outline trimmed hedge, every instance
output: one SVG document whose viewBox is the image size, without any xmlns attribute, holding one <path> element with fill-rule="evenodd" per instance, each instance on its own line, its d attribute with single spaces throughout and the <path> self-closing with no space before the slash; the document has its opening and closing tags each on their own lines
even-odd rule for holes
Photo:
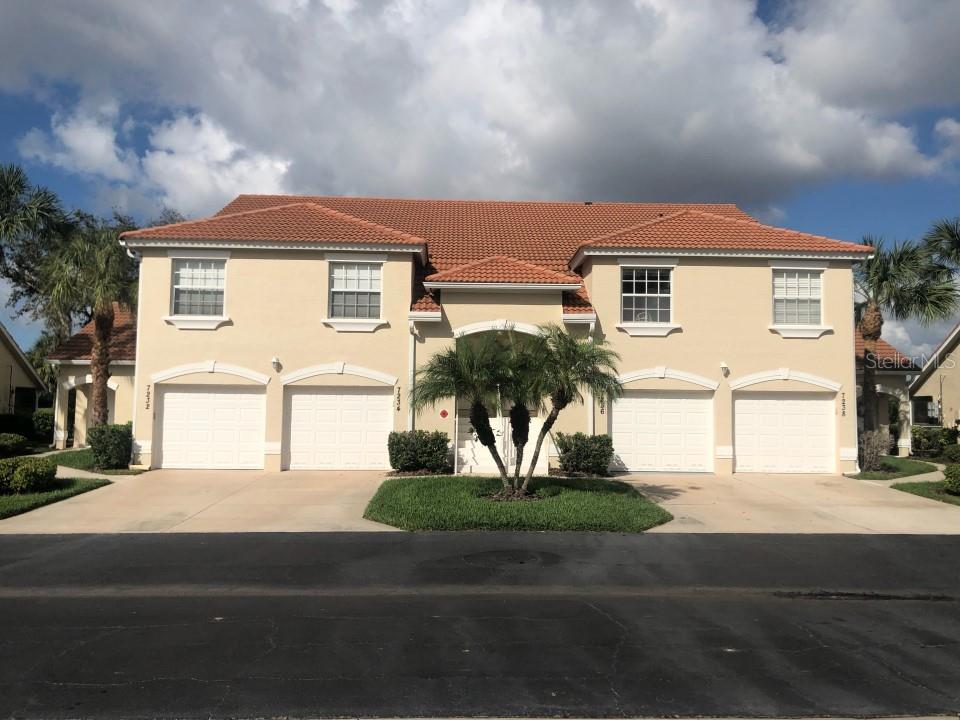
<svg viewBox="0 0 960 720">
<path fill-rule="evenodd" d="M 955 495 L 960 495 L 960 464 L 952 464 L 946 466 L 944 472 L 945 479 L 944 482 L 944 490 L 949 493 Z"/>
<path fill-rule="evenodd" d="M 27 438 L 33 437 L 34 431 L 34 426 L 31 414 L 11 413 L 2 413 L 0 416 L 0 434 L 4 433 L 20 435 Z"/>
<path fill-rule="evenodd" d="M 388 439 L 388 451 L 391 468 L 399 472 L 415 472 L 424 470 L 434 473 L 450 472 L 448 457 L 449 438 L 445 432 L 437 431 L 429 432 L 420 430 L 412 431 L 395 431 L 390 433 Z"/>
<path fill-rule="evenodd" d="M 23 454 L 27 449 L 28 443 L 27 438 L 19 434 L 7 433 L 0 433 L 0 458 L 7 458 Z"/>
<path fill-rule="evenodd" d="M 52 444 L 54 436 L 54 412 L 53 408 L 39 408 L 33 413 L 32 418 L 34 437 L 39 441 Z"/>
<path fill-rule="evenodd" d="M 87 441 L 92 451 L 95 467 L 101 469 L 126 469 L 129 465 L 132 448 L 132 423 L 97 425 L 89 428 L 87 434 Z"/>
<path fill-rule="evenodd" d="M 564 472 L 600 476 L 606 476 L 609 472 L 609 466 L 612 460 L 614 452 L 612 445 L 612 438 L 608 435 L 588 435 L 578 432 L 571 435 L 558 432 L 556 436 L 556 445 L 558 449 L 560 467 Z"/>
<path fill-rule="evenodd" d="M 0 493 L 22 494 L 43 491 L 51 487 L 56 476 L 56 464 L 48 458 L 27 456 L 0 459 Z"/>
<path fill-rule="evenodd" d="M 944 459 L 949 463 L 960 463 L 960 445 L 945 445 L 941 454 Z"/>
</svg>

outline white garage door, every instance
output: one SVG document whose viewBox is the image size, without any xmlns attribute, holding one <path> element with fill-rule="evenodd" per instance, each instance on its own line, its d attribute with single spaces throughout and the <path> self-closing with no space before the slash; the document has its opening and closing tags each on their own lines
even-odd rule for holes
<svg viewBox="0 0 960 720">
<path fill-rule="evenodd" d="M 287 452 L 287 466 L 291 469 L 385 469 L 389 467 L 387 444 L 389 433 L 392 429 L 392 388 L 307 388 L 290 391 L 287 396 L 288 435 L 286 444 Z"/>
<path fill-rule="evenodd" d="M 708 472 L 712 470 L 713 424 L 712 395 L 703 393 L 665 393 L 641 391 L 626 391 L 623 397 L 614 401 L 611 413 L 612 438 L 615 454 L 615 465 L 621 469 L 633 471 L 691 472 Z"/>
<path fill-rule="evenodd" d="M 161 467 L 176 468 L 258 469 L 263 467 L 264 443 L 265 392 L 251 392 L 249 388 L 235 388 L 187 387 L 182 386 L 162 389 L 161 408 Z"/>
<path fill-rule="evenodd" d="M 796 473 L 829 473 L 835 470 L 834 396 L 820 394 L 768 393 L 735 398 L 735 472 Z"/>
</svg>

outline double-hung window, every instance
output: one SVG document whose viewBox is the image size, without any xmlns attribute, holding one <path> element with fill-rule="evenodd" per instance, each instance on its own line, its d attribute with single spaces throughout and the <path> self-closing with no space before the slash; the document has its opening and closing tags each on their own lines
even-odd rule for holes
<svg viewBox="0 0 960 720">
<path fill-rule="evenodd" d="M 822 270 L 784 269 L 773 269 L 773 325 L 801 325 L 820 326 L 822 321 L 821 308 Z"/>
<path fill-rule="evenodd" d="M 224 315 L 225 262 L 221 259 L 183 258 L 174 258 L 173 262 L 172 275 L 172 311 L 174 316 L 202 316 L 219 317 Z"/>
<path fill-rule="evenodd" d="M 671 268 L 621 267 L 621 323 L 670 323 L 672 318 L 671 303 Z"/>
<path fill-rule="evenodd" d="M 381 311 L 381 264 L 369 262 L 330 262 L 330 318 L 369 319 L 379 319 Z"/>
</svg>

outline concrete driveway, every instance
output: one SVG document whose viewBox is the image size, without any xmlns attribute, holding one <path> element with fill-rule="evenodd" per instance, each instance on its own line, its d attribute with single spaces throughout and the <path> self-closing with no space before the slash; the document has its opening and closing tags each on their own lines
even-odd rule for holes
<svg viewBox="0 0 960 720">
<path fill-rule="evenodd" d="M 0 533 L 235 532 L 383 531 L 395 528 L 362 519 L 363 511 L 384 478 L 383 472 L 310 471 L 298 472 L 159 470 L 138 475 L 112 478 L 113 484 L 28 513 L 0 521 Z"/>
<path fill-rule="evenodd" d="M 934 501 L 887 487 L 884 483 L 853 479 L 836 475 L 780 475 L 744 474 L 731 476 L 679 474 L 675 475 L 630 475 L 620 478 L 632 483 L 642 492 L 658 502 L 675 516 L 675 520 L 650 531 L 664 533 L 821 533 L 960 534 L 960 507 Z"/>
</svg>

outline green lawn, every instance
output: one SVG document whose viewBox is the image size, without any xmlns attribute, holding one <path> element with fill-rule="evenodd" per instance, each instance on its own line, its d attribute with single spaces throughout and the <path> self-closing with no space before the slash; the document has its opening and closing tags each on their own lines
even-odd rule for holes
<svg viewBox="0 0 960 720">
<path fill-rule="evenodd" d="M 34 509 L 110 484 L 110 481 L 102 479 L 57 479 L 50 491 L 20 494 L 0 495 L 0 519 L 6 518 L 27 512 Z"/>
<path fill-rule="evenodd" d="M 98 473 L 111 475 L 132 475 L 141 473 L 143 470 L 129 469 L 115 469 L 101 470 L 94 467 L 93 453 L 91 449 L 87 448 L 79 450 L 71 450 L 58 453 L 48 456 L 58 465 Z"/>
<path fill-rule="evenodd" d="M 878 480 L 887 480 L 933 472 L 937 469 L 934 465 L 909 458 L 886 456 L 882 461 L 884 470 L 865 472 L 849 476 L 857 479 Z"/>
<path fill-rule="evenodd" d="M 672 515 L 647 499 L 628 484 L 599 478 L 568 479 L 562 478 L 535 478 L 531 485 L 532 492 L 540 499 L 527 501 L 495 501 L 485 497 L 501 488 L 498 478 L 465 476 L 395 477 L 383 483 L 365 510 L 365 518 L 408 530 L 527 530 L 640 532 L 672 520 Z"/>
<path fill-rule="evenodd" d="M 943 502 L 960 506 L 960 495 L 956 495 L 948 493 L 944 490 L 944 481 L 935 481 L 933 482 L 919 482 L 897 483 L 891 486 L 895 489 L 910 493 L 927 498 Z"/>
</svg>

